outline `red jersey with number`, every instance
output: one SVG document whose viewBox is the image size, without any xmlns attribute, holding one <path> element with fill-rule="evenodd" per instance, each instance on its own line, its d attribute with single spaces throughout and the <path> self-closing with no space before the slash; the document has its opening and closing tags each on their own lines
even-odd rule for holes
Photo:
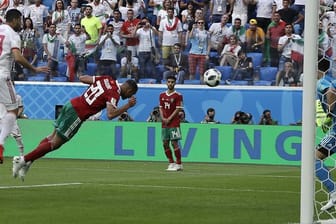
<svg viewBox="0 0 336 224">
<path fill-rule="evenodd" d="M 159 105 L 163 115 L 163 118 L 167 118 L 178 108 L 182 109 L 183 107 L 183 97 L 180 93 L 175 91 L 169 94 L 166 90 L 166 92 L 162 92 L 160 95 L 160 100 L 159 98 L 160 103 Z M 165 128 L 179 127 L 180 125 L 180 119 L 178 114 L 176 114 L 176 115 L 167 126 L 162 121 L 162 127 Z"/>
<path fill-rule="evenodd" d="M 120 87 L 116 80 L 115 80 L 109 76 L 93 76 L 94 81 L 81 96 L 71 99 L 71 103 L 77 113 L 79 118 L 84 121 L 90 117 L 90 116 L 95 114 L 106 108 L 107 104 L 111 104 L 115 108 L 117 108 L 117 105 L 120 98 Z"/>
</svg>

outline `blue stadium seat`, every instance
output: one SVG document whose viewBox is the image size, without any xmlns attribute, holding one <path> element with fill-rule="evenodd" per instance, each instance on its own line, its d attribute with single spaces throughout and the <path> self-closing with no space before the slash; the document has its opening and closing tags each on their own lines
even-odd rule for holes
<svg viewBox="0 0 336 224">
<path fill-rule="evenodd" d="M 259 79 L 262 80 L 271 81 L 275 81 L 277 72 L 278 72 L 278 68 L 276 67 L 261 67 L 260 70 L 260 75 Z"/>
<path fill-rule="evenodd" d="M 257 80 L 253 82 L 253 85 L 256 86 L 271 86 L 272 85 L 272 81 L 262 80 Z"/>
<path fill-rule="evenodd" d="M 184 80 L 184 84 L 196 85 L 200 85 L 201 84 L 200 80 L 196 79 L 192 80 Z"/>
<path fill-rule="evenodd" d="M 242 86 L 247 85 L 250 83 L 246 80 L 231 80 L 230 82 L 231 84 L 229 85 L 237 85 Z"/>
<path fill-rule="evenodd" d="M 123 83 L 129 79 L 127 78 L 119 78 L 117 79 L 118 83 Z"/>
<path fill-rule="evenodd" d="M 67 82 L 68 81 L 66 76 L 57 76 L 52 78 L 49 80 L 52 82 Z"/>
<path fill-rule="evenodd" d="M 139 83 L 142 84 L 156 84 L 156 79 L 148 78 L 141 78 L 143 79 L 139 79 Z"/>
<path fill-rule="evenodd" d="M 214 68 L 220 71 L 222 75 L 222 80 L 226 80 L 231 78 L 232 71 L 232 69 L 233 71 L 232 66 L 215 66 Z"/>
<path fill-rule="evenodd" d="M 261 53 L 250 52 L 246 54 L 248 56 L 246 57 L 251 57 L 253 62 L 253 67 L 254 69 L 259 68 L 262 66 L 263 58 L 263 54 Z"/>
<path fill-rule="evenodd" d="M 59 62 L 58 67 L 58 71 L 60 76 L 65 76 L 67 71 L 67 63 L 65 62 Z"/>
<path fill-rule="evenodd" d="M 27 81 L 45 81 L 46 79 L 46 75 L 44 74 L 35 74 L 37 75 L 27 77 Z"/>
<path fill-rule="evenodd" d="M 95 63 L 87 63 L 87 67 L 86 71 L 88 75 L 95 75 L 97 70 L 97 64 Z"/>
</svg>

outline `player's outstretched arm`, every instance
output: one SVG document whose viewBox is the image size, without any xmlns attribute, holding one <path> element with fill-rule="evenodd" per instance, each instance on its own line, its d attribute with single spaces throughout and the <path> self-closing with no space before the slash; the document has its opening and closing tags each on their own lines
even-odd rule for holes
<svg viewBox="0 0 336 224">
<path fill-rule="evenodd" d="M 92 84 L 94 83 L 94 79 L 93 76 L 87 75 L 80 75 L 79 77 L 79 81 L 86 84 Z"/>
<path fill-rule="evenodd" d="M 19 49 L 13 49 L 12 52 L 15 62 L 19 63 L 20 64 L 26 68 L 27 68 L 32 71 L 36 73 L 40 73 L 40 72 L 44 73 L 48 73 L 50 70 L 48 66 L 35 67 L 27 61 L 25 57 L 23 57 Z"/>
<path fill-rule="evenodd" d="M 120 107 L 116 108 L 110 103 L 108 103 L 106 108 L 107 110 L 107 116 L 109 120 L 110 120 L 121 115 L 122 113 L 126 112 L 129 108 L 133 107 L 136 103 L 136 98 L 135 96 L 131 96 L 128 101 L 129 102 Z"/>
</svg>

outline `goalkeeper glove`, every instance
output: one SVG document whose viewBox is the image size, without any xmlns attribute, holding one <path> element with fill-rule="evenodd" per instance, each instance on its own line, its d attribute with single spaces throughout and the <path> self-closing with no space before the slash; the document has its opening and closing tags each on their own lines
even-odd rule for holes
<svg viewBox="0 0 336 224">
<path fill-rule="evenodd" d="M 321 126 L 321 128 L 324 133 L 326 133 L 330 130 L 332 123 L 332 118 L 329 116 L 327 116 L 323 122 Z"/>
</svg>

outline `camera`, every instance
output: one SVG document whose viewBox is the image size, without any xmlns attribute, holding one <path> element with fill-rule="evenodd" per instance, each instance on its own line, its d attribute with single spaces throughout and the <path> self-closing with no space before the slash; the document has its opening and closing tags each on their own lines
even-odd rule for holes
<svg viewBox="0 0 336 224">
<path fill-rule="evenodd" d="M 133 119 L 129 116 L 127 112 L 125 112 L 120 115 L 118 120 L 121 121 L 133 121 Z"/>
<path fill-rule="evenodd" d="M 252 122 L 252 114 L 243 112 L 244 111 L 237 111 L 234 116 L 233 122 L 231 123 L 236 124 L 251 124 Z"/>
<path fill-rule="evenodd" d="M 147 122 L 160 122 L 161 120 L 160 114 L 159 107 L 154 107 L 147 120 Z"/>
<path fill-rule="evenodd" d="M 146 22 L 140 22 L 139 25 L 141 26 L 145 26 L 146 24 Z"/>
</svg>

